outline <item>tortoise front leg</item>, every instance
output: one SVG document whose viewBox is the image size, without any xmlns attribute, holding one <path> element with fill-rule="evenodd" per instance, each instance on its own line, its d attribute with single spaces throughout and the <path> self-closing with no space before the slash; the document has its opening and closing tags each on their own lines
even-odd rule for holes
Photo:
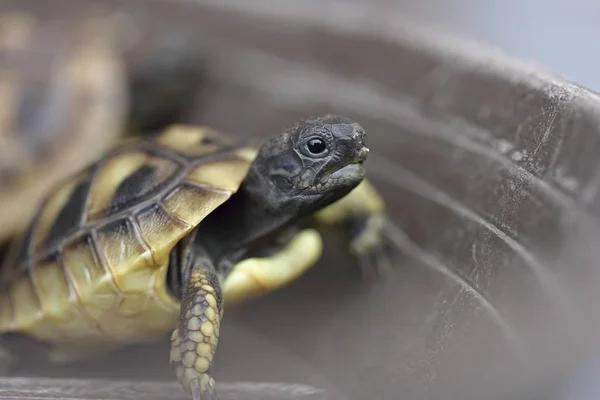
<svg viewBox="0 0 600 400">
<path fill-rule="evenodd" d="M 218 275 L 213 264 L 205 258 L 193 260 L 182 296 L 181 307 L 178 327 L 174 331 L 171 337 L 171 345 L 170 360 L 175 366 L 177 378 L 186 393 L 191 394 L 194 400 L 218 400 L 215 381 L 210 375 L 213 358 L 216 352 L 219 335 L 220 323 L 223 313 L 222 291 Z"/>
<path fill-rule="evenodd" d="M 210 375 L 210 368 L 217 348 L 220 326 L 224 308 L 224 297 L 228 305 L 237 303 L 272 291 L 284 286 L 299 277 L 319 259 L 322 249 L 322 241 L 319 232 L 314 229 L 305 229 L 292 236 L 290 241 L 267 257 L 252 257 L 235 264 L 222 287 L 214 264 L 197 249 L 189 253 L 183 263 L 189 262 L 191 267 L 183 267 L 184 282 L 178 327 L 172 332 L 170 359 L 176 370 L 177 377 L 184 390 L 196 400 L 217 400 L 215 381 Z"/>
</svg>

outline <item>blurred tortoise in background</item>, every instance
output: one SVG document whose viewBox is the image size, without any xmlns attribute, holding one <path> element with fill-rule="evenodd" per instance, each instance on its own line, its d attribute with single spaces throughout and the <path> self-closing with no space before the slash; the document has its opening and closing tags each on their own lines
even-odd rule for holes
<svg viewBox="0 0 600 400">
<path fill-rule="evenodd" d="M 41 198 L 53 185 L 98 158 L 123 136 L 156 130 L 180 119 L 185 108 L 199 86 L 203 72 L 199 55 L 186 46 L 183 35 L 174 34 L 161 42 L 157 40 L 138 62 L 135 69 L 126 57 L 126 52 L 134 49 L 135 41 L 125 45 L 125 24 L 130 31 L 133 27 L 130 20 L 123 20 L 117 12 L 96 8 L 84 14 L 63 18 L 45 18 L 23 10 L 0 12 L 0 205 L 0 244 L 5 244 L 7 240 L 22 229 L 34 212 Z"/>
<path fill-rule="evenodd" d="M 124 67 L 116 47 L 112 28 L 101 18 L 81 19 L 74 24 L 42 23 L 30 14 L 22 12 L 7 12 L 0 14 L 0 200 L 1 206 L 0 242 L 4 242 L 29 221 L 42 195 L 59 181 L 84 166 L 107 150 L 122 130 L 127 104 Z"/>
<path fill-rule="evenodd" d="M 233 140 L 209 128 L 173 124 L 157 136 L 141 137 L 114 149 L 52 190 L 20 239 L 14 242 L 0 271 L 0 331 L 8 349 L 17 352 L 16 343 L 25 337 L 43 345 L 44 352 L 28 343 L 23 353 L 12 355 L 23 363 L 39 362 L 43 354 L 56 363 L 75 361 L 128 344 L 152 341 L 172 331 L 170 358 L 183 389 L 195 399 L 217 399 L 215 382 L 209 374 L 217 346 L 224 305 L 285 286 L 318 261 L 322 251 L 320 227 L 329 226 L 346 233 L 349 248 L 359 259 L 376 261 L 391 249 L 385 238 L 386 214 L 383 201 L 364 178 L 364 164 L 368 153 L 365 130 L 357 123 L 345 117 L 330 115 L 303 120 L 264 141 L 258 149 L 246 143 Z"/>
</svg>

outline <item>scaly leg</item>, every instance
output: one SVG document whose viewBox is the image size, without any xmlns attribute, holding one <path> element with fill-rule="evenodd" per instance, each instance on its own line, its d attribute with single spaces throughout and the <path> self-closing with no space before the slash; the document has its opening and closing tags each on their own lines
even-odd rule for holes
<svg viewBox="0 0 600 400">
<path fill-rule="evenodd" d="M 175 366 L 177 377 L 186 392 L 196 400 L 200 399 L 217 400 L 215 381 L 210 375 L 210 370 L 217 347 L 221 320 L 223 315 L 225 301 L 230 305 L 272 291 L 285 285 L 301 275 L 317 261 L 321 253 L 322 243 L 320 234 L 315 229 L 305 229 L 296 234 L 286 245 L 269 257 L 256 257 L 247 259 L 235 265 L 222 287 L 217 271 L 208 259 L 197 254 L 192 258 L 187 283 L 182 295 L 179 323 L 171 337 L 171 345 L 170 360 Z"/>
<path fill-rule="evenodd" d="M 394 248 L 387 239 L 385 229 L 390 222 L 385 209 L 385 203 L 379 194 L 368 181 L 364 180 L 360 185 L 343 198 L 315 214 L 315 221 L 322 227 L 340 227 L 345 231 L 350 251 L 359 261 L 364 279 L 374 273 L 379 274 L 384 266 L 389 268 L 392 263 Z"/>
<path fill-rule="evenodd" d="M 187 281 L 182 296 L 181 307 L 178 327 L 174 331 L 171 337 L 171 344 L 170 361 L 175 364 L 177 378 L 185 391 L 193 396 L 193 400 L 218 400 L 215 382 L 210 375 L 211 366 L 217 347 L 219 335 L 220 323 L 223 313 L 223 301 L 220 280 L 213 264 L 205 258 L 200 258 L 192 261 Z"/>
</svg>

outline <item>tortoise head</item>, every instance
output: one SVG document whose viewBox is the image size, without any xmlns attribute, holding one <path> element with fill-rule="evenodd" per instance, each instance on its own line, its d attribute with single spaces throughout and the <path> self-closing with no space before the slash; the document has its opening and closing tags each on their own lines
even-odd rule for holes
<svg viewBox="0 0 600 400">
<path fill-rule="evenodd" d="M 245 183 L 247 190 L 260 197 L 262 203 L 273 212 L 289 212 L 299 215 L 308 215 L 340 199 L 361 183 L 364 177 L 364 163 L 369 151 L 365 144 L 366 138 L 365 130 L 357 123 L 345 117 L 333 115 L 326 115 L 321 117 L 302 120 L 280 134 L 266 140 L 261 146 Z"/>
</svg>

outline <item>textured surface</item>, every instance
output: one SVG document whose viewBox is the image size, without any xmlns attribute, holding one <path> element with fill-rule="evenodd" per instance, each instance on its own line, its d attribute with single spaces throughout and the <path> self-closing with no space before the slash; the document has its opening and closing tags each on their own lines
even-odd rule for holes
<svg viewBox="0 0 600 400">
<path fill-rule="evenodd" d="M 46 379 L 37 379 L 35 383 L 25 379 L 14 378 L 16 379 L 0 379 L 0 399 L 61 399 L 110 400 L 157 399 L 190 399 L 185 394 L 177 395 L 179 389 L 178 385 L 171 382 L 138 382 L 91 380 Z M 256 383 L 225 383 L 220 386 L 220 395 L 223 400 L 319 400 L 326 400 L 326 395 L 321 390 L 305 385 Z"/>
<path fill-rule="evenodd" d="M 600 98 L 537 67 L 406 24 L 394 14 L 376 11 L 344 12 L 305 1 L 306 7 L 258 7 L 253 15 L 217 9 L 231 3 L 178 10 L 173 2 L 129 1 L 141 8 L 160 3 L 149 29 L 155 34 L 174 27 L 168 23 L 176 18 L 178 27 L 197 31 L 197 44 L 207 50 L 211 75 L 209 95 L 192 118 L 240 135 L 262 136 L 275 132 L 300 116 L 327 111 L 345 113 L 361 122 L 369 132 L 369 175 L 383 192 L 402 231 L 397 237 L 404 256 L 385 280 L 367 286 L 359 282 L 350 262 L 331 247 L 319 266 L 291 287 L 232 311 L 221 325 L 220 348 L 214 379 L 298 382 L 324 388 L 333 399 L 505 399 L 518 392 L 548 391 L 544 399 L 560 399 L 558 372 L 581 360 L 580 355 L 597 351 L 591 340 L 600 336 L 597 312 L 600 278 L 597 270 L 600 167 Z M 65 369 L 28 369 L 28 374 L 175 379 L 166 359 L 170 344 L 167 336 L 160 347 L 140 349 Z"/>
</svg>

